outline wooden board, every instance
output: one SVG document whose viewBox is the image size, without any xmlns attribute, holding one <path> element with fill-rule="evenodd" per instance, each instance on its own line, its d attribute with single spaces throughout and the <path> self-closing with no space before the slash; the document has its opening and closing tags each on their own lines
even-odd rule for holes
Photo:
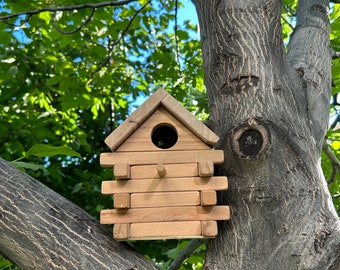
<svg viewBox="0 0 340 270">
<path fill-rule="evenodd" d="M 196 191 L 192 191 L 188 192 L 169 192 L 141 193 L 137 193 L 131 194 L 131 208 L 153 207 L 174 206 L 187 206 L 200 205 L 201 202 L 200 197 L 200 192 Z"/>
<path fill-rule="evenodd" d="M 100 214 L 100 223 L 103 224 L 130 223 L 157 222 L 183 221 L 212 220 L 226 220 L 230 219 L 230 213 L 229 206 L 208 206 L 204 207 L 200 206 L 184 206 L 180 207 L 166 207 L 144 208 L 132 208 L 127 210 L 117 209 L 112 209 L 102 210 Z"/>
<path fill-rule="evenodd" d="M 219 164 L 223 163 L 224 159 L 224 154 L 222 150 L 208 150 L 186 151 L 168 151 L 164 150 L 159 152 L 125 152 L 103 153 L 100 156 L 100 162 L 101 166 L 106 167 L 112 167 L 116 164 L 121 163 L 127 163 L 131 165 L 148 165 L 160 163 L 166 164 L 173 163 L 189 163 L 196 162 L 209 161 L 214 163 Z"/>
<path fill-rule="evenodd" d="M 114 224 L 114 238 L 118 240 L 147 240 L 164 239 L 189 238 L 193 238 L 202 237 L 202 223 L 199 221 L 186 221 L 182 222 L 162 222 L 144 223 L 122 224 Z"/>
<path fill-rule="evenodd" d="M 165 177 L 171 178 L 176 177 L 189 177 L 198 176 L 198 170 L 197 163 L 184 163 L 182 164 L 164 164 L 165 169 L 166 173 Z M 157 165 L 142 165 L 140 166 L 131 166 L 131 179 L 154 179 L 161 178 L 157 172 Z"/>
<path fill-rule="evenodd" d="M 125 180 L 103 181 L 101 191 L 104 194 L 125 193 L 148 192 L 161 192 L 182 191 L 205 190 L 226 190 L 228 187 L 228 182 L 227 177 L 223 176 L 216 176 L 212 177 L 203 177 L 205 178 L 197 177 L 175 178 L 151 179 Z"/>
</svg>

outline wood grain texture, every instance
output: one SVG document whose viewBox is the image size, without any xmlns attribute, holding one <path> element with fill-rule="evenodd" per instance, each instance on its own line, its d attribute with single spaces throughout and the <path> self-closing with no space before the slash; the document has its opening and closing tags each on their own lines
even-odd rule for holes
<svg viewBox="0 0 340 270">
<path fill-rule="evenodd" d="M 131 194 L 127 193 L 119 193 L 114 195 L 114 208 L 119 209 L 123 209 L 130 208 L 131 204 Z"/>
<path fill-rule="evenodd" d="M 192 206 L 170 207 L 141 208 L 123 210 L 119 209 L 106 209 L 101 211 L 100 216 L 100 220 L 101 224 L 133 223 L 154 222 L 188 221 L 211 220 L 230 220 L 230 211 L 228 206 L 219 206 L 208 206 L 204 207 L 200 206 Z"/>
<path fill-rule="evenodd" d="M 202 230 L 200 221 L 185 221 L 183 222 L 165 222 L 143 223 L 135 223 L 130 225 L 130 232 L 129 236 L 131 240 L 156 239 L 161 239 L 168 238 L 166 239 L 187 238 L 191 238 L 202 237 Z"/>
<path fill-rule="evenodd" d="M 155 145 L 152 141 L 152 133 L 154 129 L 158 126 L 166 124 L 172 126 L 177 134 L 178 138 L 176 143 L 172 147 L 167 149 L 163 149 L 163 151 L 190 150 L 209 150 L 212 148 L 206 144 L 166 110 L 166 109 L 160 107 L 132 134 L 114 151 L 117 152 L 133 152 L 160 151 L 161 149 Z"/>
<path fill-rule="evenodd" d="M 115 178 L 120 179 L 129 179 L 131 176 L 130 164 L 126 163 L 118 163 L 114 165 L 114 169 L 113 170 Z"/>
<path fill-rule="evenodd" d="M 116 129 L 105 139 L 105 142 L 112 151 L 116 150 L 133 132 L 137 130 L 152 113 L 161 106 L 165 108 L 197 136 L 205 143 L 212 147 L 216 144 L 219 139 L 220 138 L 201 122 L 197 119 L 185 108 L 176 100 L 163 89 L 160 88 L 148 99 Z"/>
<path fill-rule="evenodd" d="M 166 172 L 166 177 L 170 178 L 181 177 L 193 177 L 198 176 L 198 170 L 197 163 L 185 163 L 181 164 L 163 164 Z M 157 165 L 142 165 L 140 166 L 131 166 L 131 178 L 134 179 L 152 179 L 163 178 L 158 174 Z"/>
<path fill-rule="evenodd" d="M 125 193 L 146 192 L 162 192 L 181 191 L 204 190 L 226 190 L 228 187 L 228 181 L 226 177 L 222 176 L 216 176 L 208 178 L 206 177 L 202 178 L 198 177 L 176 178 L 150 179 L 128 180 L 123 180 L 103 181 L 101 190 L 103 194 Z"/>
<path fill-rule="evenodd" d="M 62 269 L 75 270 L 128 269 L 136 268 L 145 270 L 156 269 L 147 259 L 131 250 L 127 245 L 114 241 L 111 232 L 83 210 L 34 179 L 13 167 L 7 162 L 1 159 L 0 161 L 0 251 L 23 269 Z"/>
<path fill-rule="evenodd" d="M 186 192 L 159 192 L 137 193 L 131 194 L 131 208 L 151 207 L 174 206 L 182 206 L 199 205 L 201 201 L 200 192 L 198 191 L 190 191 Z"/>
<path fill-rule="evenodd" d="M 131 165 L 147 165 L 156 164 L 160 162 L 164 164 L 175 163 L 187 163 L 205 161 L 210 161 L 216 164 L 221 164 L 224 160 L 224 155 L 222 150 L 198 150 L 196 151 L 170 151 L 148 152 L 134 152 L 133 154 L 128 152 L 126 153 L 122 152 L 106 153 L 102 153 L 100 156 L 100 162 L 101 166 L 106 167 L 111 167 L 118 163 L 128 163 Z"/>
</svg>

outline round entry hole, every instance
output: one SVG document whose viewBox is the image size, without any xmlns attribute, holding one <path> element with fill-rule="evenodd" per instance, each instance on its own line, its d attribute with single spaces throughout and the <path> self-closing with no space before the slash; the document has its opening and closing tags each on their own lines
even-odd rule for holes
<svg viewBox="0 0 340 270">
<path fill-rule="evenodd" d="M 151 138 L 154 145 L 159 148 L 163 149 L 167 149 L 170 148 L 175 145 L 178 139 L 178 135 L 176 129 L 172 126 L 168 124 L 161 124 L 157 126 L 156 126 L 152 132 Z"/>
</svg>

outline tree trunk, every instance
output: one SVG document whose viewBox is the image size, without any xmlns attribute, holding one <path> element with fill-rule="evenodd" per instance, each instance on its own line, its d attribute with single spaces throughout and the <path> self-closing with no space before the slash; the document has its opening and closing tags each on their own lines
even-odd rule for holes
<svg viewBox="0 0 340 270">
<path fill-rule="evenodd" d="M 23 269 L 65 269 L 69 270 L 90 269 L 139 269 L 156 269 L 148 260 L 130 249 L 127 245 L 114 241 L 110 231 L 96 220 L 74 204 L 62 197 L 39 182 L 13 167 L 7 162 L 1 159 L 0 161 L 0 251 L 8 257 Z"/>
<path fill-rule="evenodd" d="M 207 245 L 206 269 L 340 269 L 340 225 L 320 165 L 321 148 L 328 122 L 331 81 L 331 58 L 329 37 L 328 0 L 299 0 L 297 26 L 290 40 L 289 54 L 285 52 L 281 30 L 281 0 L 238 1 L 232 0 L 195 0 L 199 18 L 206 86 L 208 95 L 212 128 L 221 138 L 218 147 L 225 151 L 225 164 L 219 168 L 219 174 L 229 176 L 229 190 L 220 194 L 220 202 L 231 206 L 231 221 L 220 223 L 219 236 Z"/>
</svg>

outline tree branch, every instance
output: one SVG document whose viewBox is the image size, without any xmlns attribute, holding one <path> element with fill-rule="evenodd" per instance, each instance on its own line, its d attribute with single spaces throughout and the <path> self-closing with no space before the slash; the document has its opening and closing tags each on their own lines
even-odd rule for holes
<svg viewBox="0 0 340 270">
<path fill-rule="evenodd" d="M 324 141 L 323 146 L 323 148 L 322 148 L 324 152 L 330 161 L 332 166 L 332 173 L 330 179 L 326 182 L 331 183 L 335 180 L 336 173 L 339 171 L 340 171 L 340 162 L 337 158 L 333 152 L 330 148 L 326 141 Z"/>
<path fill-rule="evenodd" d="M 52 23 L 55 29 L 60 33 L 66 35 L 72 34 L 77 32 L 82 29 L 85 25 L 87 25 L 89 21 L 90 21 L 94 14 L 96 10 L 94 7 L 91 11 L 91 14 L 87 17 L 85 21 L 73 30 L 69 31 L 64 31 L 58 27 L 55 23 L 55 20 L 52 20 Z"/>
<path fill-rule="evenodd" d="M 140 0 L 123 0 L 121 1 L 110 1 L 98 3 L 87 3 L 78 5 L 68 6 L 54 7 L 50 7 L 34 10 L 25 11 L 7 15 L 0 16 L 0 21 L 5 21 L 11 18 L 15 18 L 21 15 L 27 15 L 29 18 L 40 13 L 45 12 L 52 12 L 54 13 L 60 11 L 69 11 L 85 9 L 89 8 L 94 9 L 96 9 L 109 6 L 119 6 L 128 4 L 133 2 L 137 2 Z M 24 21 L 27 22 L 27 20 Z"/>
<path fill-rule="evenodd" d="M 124 243 L 116 242 L 108 229 L 80 208 L 29 176 L 15 168 L 1 158 L 0 160 L 0 251 L 20 267 L 24 269 L 97 269 L 146 269 L 157 269 L 148 260 L 137 253 Z"/>
<path fill-rule="evenodd" d="M 103 61 L 101 65 L 99 65 L 97 69 L 93 72 L 92 72 L 91 76 L 99 71 L 100 69 L 109 64 L 112 56 L 113 50 L 114 47 L 124 38 L 128 31 L 133 21 L 142 10 L 148 6 L 151 2 L 151 0 L 148 1 L 148 2 L 144 4 L 141 8 L 136 11 L 129 22 L 127 26 L 123 31 L 120 37 L 115 41 L 111 43 L 111 40 L 109 40 L 107 48 L 108 50 L 108 54 L 105 60 L 106 61 Z"/>
<path fill-rule="evenodd" d="M 335 59 L 340 58 L 340 52 L 336 51 L 334 51 L 332 57 L 332 59 Z"/>
<path fill-rule="evenodd" d="M 176 57 L 178 68 L 179 73 L 181 74 L 180 56 L 179 48 L 178 31 L 178 0 L 175 0 L 175 25 L 174 27 L 175 35 L 176 53 Z"/>
<path fill-rule="evenodd" d="M 189 243 L 179 254 L 176 258 L 171 264 L 168 270 L 175 270 L 179 269 L 185 260 L 198 248 L 203 244 L 207 243 L 208 239 L 204 238 L 194 238 L 196 239 L 192 239 Z"/>
<path fill-rule="evenodd" d="M 331 92 L 332 79 L 331 76 L 331 64 L 333 52 L 330 49 L 330 42 L 329 40 L 330 28 L 328 0 L 302 0 L 298 1 L 297 22 L 294 32 L 291 36 L 288 48 L 288 59 L 292 66 L 301 73 L 301 81 L 304 87 L 305 97 L 307 104 L 306 108 L 310 123 L 310 127 L 313 133 L 318 149 L 321 150 L 328 123 L 329 109 L 329 103 Z"/>
</svg>

